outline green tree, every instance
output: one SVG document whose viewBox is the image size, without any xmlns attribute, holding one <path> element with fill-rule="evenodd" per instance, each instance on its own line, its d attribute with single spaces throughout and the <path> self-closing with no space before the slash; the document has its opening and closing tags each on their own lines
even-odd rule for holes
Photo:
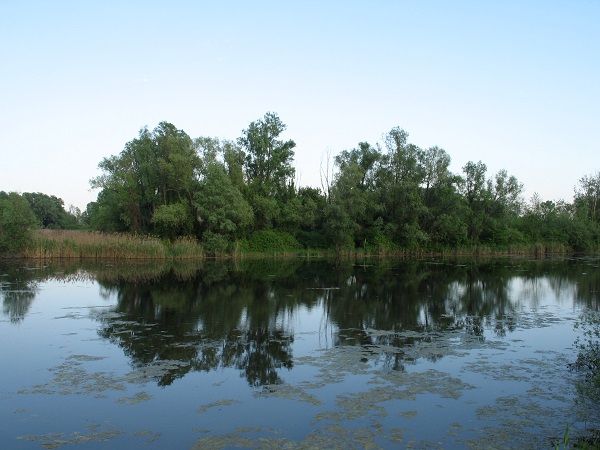
<svg viewBox="0 0 600 450">
<path fill-rule="evenodd" d="M 588 220 L 595 223 L 600 224 L 600 171 L 592 175 L 586 175 L 579 180 L 579 186 L 575 188 L 575 194 L 574 201 L 578 214 Z"/>
<path fill-rule="evenodd" d="M 421 185 L 427 182 L 432 183 L 434 174 L 430 174 L 431 179 L 425 180 L 426 172 L 423 162 L 425 152 L 417 146 L 408 142 L 408 132 L 396 126 L 384 136 L 384 143 L 387 150 L 383 162 L 384 168 L 381 179 L 384 209 L 385 211 L 384 220 L 389 224 L 388 229 L 392 231 L 394 241 L 403 248 L 413 248 L 425 245 L 429 238 L 427 234 L 420 225 L 426 215 L 426 211 L 421 192 Z"/>
<path fill-rule="evenodd" d="M 197 152 L 198 143 L 194 143 L 186 133 L 167 122 L 162 122 L 151 132 L 146 128 L 141 129 L 137 138 L 127 143 L 120 155 L 104 158 L 98 166 L 104 173 L 90 182 L 92 187 L 101 190 L 95 207 L 89 212 L 101 214 L 101 219 L 90 218 L 91 223 L 98 222 L 102 224 L 101 228 L 145 233 L 156 232 L 170 238 L 174 237 L 171 232 L 176 229 L 178 234 L 196 229 L 194 205 L 193 199 L 203 167 L 201 159 Z M 188 220 L 173 228 L 173 221 Z"/>
<path fill-rule="evenodd" d="M 464 178 L 461 187 L 461 192 L 465 199 L 469 209 L 467 221 L 468 231 L 468 238 L 473 242 L 479 242 L 482 233 L 486 225 L 487 216 L 486 215 L 486 207 L 489 200 L 489 192 L 486 188 L 486 177 L 487 167 L 484 163 L 480 161 L 476 163 L 469 161 L 463 168 Z"/>
<path fill-rule="evenodd" d="M 228 239 L 240 238 L 253 222 L 253 211 L 227 173 L 225 168 L 220 162 L 214 162 L 209 165 L 204 178 L 200 181 L 199 186 L 194 198 L 194 203 L 197 213 L 199 222 L 203 231 L 224 236 Z"/>
<path fill-rule="evenodd" d="M 31 238 L 31 229 L 36 226 L 36 218 L 31 209 L 27 200 L 17 193 L 13 192 L 8 193 L 0 192 L 0 254 L 5 254 L 14 256 L 19 252 L 23 250 L 28 242 Z"/>
<path fill-rule="evenodd" d="M 295 142 L 291 140 L 284 141 L 279 139 L 286 126 L 275 113 L 270 112 L 265 114 L 264 118 L 251 123 L 238 140 L 238 144 L 244 150 L 244 174 L 247 186 L 246 197 L 254 211 L 257 229 L 269 229 L 277 225 L 281 216 L 282 205 L 293 198 L 295 191 L 293 180 L 295 173 L 293 164 Z M 236 168 L 235 162 L 241 154 L 232 149 L 226 156 L 230 169 L 230 176 L 236 176 L 231 170 Z"/>
<path fill-rule="evenodd" d="M 247 182 L 253 192 L 268 198 L 273 198 L 287 191 L 288 186 L 292 183 L 295 172 L 293 164 L 295 142 L 291 140 L 283 141 L 278 138 L 287 127 L 275 113 L 267 112 L 263 118 L 251 123 L 238 140 L 239 145 L 245 149 L 245 156 L 244 167 Z"/>
<path fill-rule="evenodd" d="M 56 229 L 75 228 L 78 226 L 78 218 L 76 215 L 66 211 L 64 207 L 64 201 L 56 196 L 51 196 L 41 193 L 23 193 L 22 195 L 28 202 L 40 225 L 44 228 L 52 228 Z"/>
<path fill-rule="evenodd" d="M 152 219 L 157 234 L 172 241 L 180 236 L 189 235 L 192 233 L 193 218 L 190 217 L 190 210 L 184 203 L 179 202 L 159 205 L 155 210 Z"/>
<path fill-rule="evenodd" d="M 226 140 L 221 143 L 221 152 L 223 156 L 223 160 L 226 166 L 228 174 L 234 186 L 243 193 L 246 191 L 246 185 L 244 179 L 244 171 L 245 153 L 236 142 Z"/>
<path fill-rule="evenodd" d="M 496 245 L 506 246 L 524 242 L 525 238 L 519 233 L 517 222 L 523 211 L 523 201 L 521 196 L 523 189 L 523 184 L 519 182 L 515 176 L 509 176 L 506 170 L 502 169 L 495 175 L 487 181 L 487 190 L 489 194 L 489 199 L 486 210 L 488 216 L 488 220 L 484 234 L 488 241 Z"/>
<path fill-rule="evenodd" d="M 451 159 L 449 155 L 442 149 L 436 146 L 427 149 L 421 153 L 421 157 L 423 174 L 422 182 L 423 188 L 423 203 L 428 207 L 432 205 L 433 190 L 446 188 L 453 180 L 452 174 L 449 170 Z"/>
<path fill-rule="evenodd" d="M 298 190 L 297 195 L 291 203 L 294 209 L 294 216 L 295 222 L 289 226 L 294 233 L 298 241 L 306 248 L 327 248 L 327 242 L 325 234 L 323 231 L 324 219 L 324 213 L 327 203 L 327 199 L 319 189 L 311 187 L 303 187 Z M 284 217 L 289 217 L 285 214 Z"/>
<path fill-rule="evenodd" d="M 381 154 L 378 148 L 372 146 L 366 142 L 361 142 L 358 147 L 351 150 L 345 150 L 335 157 L 335 163 L 338 169 L 331 187 L 328 207 L 325 211 L 325 225 L 326 231 L 339 250 L 345 246 L 363 245 L 367 231 L 373 224 L 381 210 L 380 193 L 378 186 L 378 176 Z"/>
</svg>

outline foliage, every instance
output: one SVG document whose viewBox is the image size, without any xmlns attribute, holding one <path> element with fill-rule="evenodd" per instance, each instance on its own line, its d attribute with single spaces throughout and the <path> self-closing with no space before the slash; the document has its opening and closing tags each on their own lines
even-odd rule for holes
<svg viewBox="0 0 600 450">
<path fill-rule="evenodd" d="M 293 149 L 295 145 L 293 140 L 283 141 L 278 139 L 281 134 L 287 127 L 275 113 L 267 112 L 263 118 L 251 123 L 247 129 L 242 131 L 242 135 L 237 141 L 246 151 L 244 165 L 246 180 L 251 190 L 260 196 L 270 198 L 281 195 L 292 181 L 295 171 L 292 165 L 294 154 Z"/>
<path fill-rule="evenodd" d="M 90 182 L 93 189 L 101 189 L 98 199 L 97 211 L 102 213 L 101 228 L 116 230 L 122 229 L 124 224 L 126 230 L 138 233 L 156 233 L 169 238 L 189 232 L 195 228 L 194 218 L 193 195 L 197 187 L 198 177 L 202 170 L 202 162 L 195 149 L 193 141 L 186 133 L 167 122 L 162 122 L 151 132 L 146 128 L 141 129 L 137 138 L 127 143 L 120 155 L 104 158 L 98 166 L 104 173 Z M 183 215 L 182 212 L 185 208 L 190 213 Z M 175 203 L 183 206 L 171 207 Z M 156 211 L 162 206 L 157 217 Z"/>
<path fill-rule="evenodd" d="M 162 122 L 152 130 L 145 128 L 116 155 L 104 158 L 99 164 L 102 174 L 90 181 L 91 187 L 99 191 L 96 201 L 89 203 L 83 214 L 73 207 L 67 212 L 61 199 L 41 193 L 26 193 L 18 197 L 27 200 L 29 208 L 18 207 L 15 198 L 6 203 L 9 194 L 0 195 L 6 216 L 3 230 L 17 230 L 20 219 L 30 227 L 31 212 L 40 228 L 71 229 L 83 227 L 108 233 L 130 233 L 165 239 L 168 246 L 183 238 L 202 243 L 209 254 L 218 255 L 232 250 L 235 242 L 245 242 L 247 251 L 286 251 L 297 248 L 334 249 L 339 253 L 354 250 L 380 253 L 412 251 L 521 251 L 600 251 L 600 172 L 580 179 L 572 202 L 544 200 L 536 195 L 527 203 L 522 199 L 523 185 L 504 169 L 488 176 L 486 163 L 468 161 L 457 175 L 450 171 L 451 156 L 438 145 L 423 149 L 409 141 L 409 133 L 395 126 L 377 143 L 359 142 L 356 147 L 340 151 L 331 170 L 328 162 L 324 190 L 296 186 L 293 164 L 295 141 L 281 138 L 287 128 L 277 114 L 270 112 L 250 124 L 235 141 L 206 137 L 192 138 L 169 122 Z M 4 250 L 21 248 L 26 241 L 4 237 Z M 283 243 L 273 237 L 290 236 L 295 241 Z"/>
<path fill-rule="evenodd" d="M 225 236 L 208 231 L 204 233 L 202 243 L 205 254 L 209 256 L 217 256 L 224 255 L 228 249 L 229 243 Z"/>
<path fill-rule="evenodd" d="M 577 338 L 575 345 L 578 350 L 578 354 L 576 362 L 572 366 L 573 368 L 586 373 L 586 378 L 584 382 L 579 384 L 578 389 L 580 394 L 598 404 L 600 403 L 600 313 L 592 311 L 588 311 L 580 316 L 580 320 L 575 324 L 575 328 L 581 330 L 581 336 Z"/>
<path fill-rule="evenodd" d="M 8 193 L 0 192 L 0 254 L 15 254 L 21 251 L 31 238 L 31 230 L 36 224 L 36 219 L 26 199 L 17 193 L 13 192 Z"/>
<path fill-rule="evenodd" d="M 192 232 L 192 221 L 190 212 L 188 206 L 180 202 L 167 204 L 158 206 L 154 212 L 152 219 L 157 234 L 170 240 L 173 240 L 179 236 L 188 235 Z"/>
<path fill-rule="evenodd" d="M 76 208 L 72 212 L 67 212 L 64 208 L 64 201 L 56 196 L 51 196 L 41 193 L 26 193 L 21 194 L 28 202 L 34 215 L 39 223 L 43 228 L 60 229 L 74 229 L 79 227 L 80 214 Z"/>
<path fill-rule="evenodd" d="M 268 230 L 255 232 L 247 239 L 242 242 L 242 249 L 247 252 L 256 253 L 264 253 L 283 252 L 296 251 L 301 249 L 301 245 L 299 243 L 291 234 L 284 232 L 279 232 Z"/>
<path fill-rule="evenodd" d="M 196 209 L 200 226 L 204 233 L 218 233 L 227 238 L 241 237 L 245 231 L 253 222 L 253 211 L 239 190 L 227 174 L 223 165 L 215 162 L 208 167 L 206 175 L 199 183 L 198 189 L 194 196 L 194 205 Z"/>
<path fill-rule="evenodd" d="M 238 145 L 245 150 L 243 166 L 248 201 L 254 212 L 256 223 L 258 229 L 268 229 L 279 225 L 281 207 L 295 195 L 295 189 L 293 185 L 293 178 L 295 174 L 293 164 L 295 142 L 291 140 L 284 141 L 279 138 L 287 127 L 275 113 L 267 112 L 263 118 L 253 122 L 242 132 L 242 136 L 238 140 Z"/>
</svg>

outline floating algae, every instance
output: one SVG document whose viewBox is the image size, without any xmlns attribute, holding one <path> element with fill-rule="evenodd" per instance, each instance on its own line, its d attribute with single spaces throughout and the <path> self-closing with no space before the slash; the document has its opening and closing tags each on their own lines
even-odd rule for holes
<svg viewBox="0 0 600 450">
<path fill-rule="evenodd" d="M 203 413 L 213 408 L 219 408 L 222 406 L 232 405 L 235 404 L 240 403 L 239 401 L 230 399 L 224 399 L 204 405 L 196 410 L 196 412 L 201 413 Z"/>
<path fill-rule="evenodd" d="M 47 384 L 34 385 L 29 389 L 17 391 L 21 394 L 48 394 L 77 395 L 93 395 L 97 398 L 105 398 L 104 393 L 114 391 L 127 391 L 127 384 L 144 384 L 161 378 L 183 367 L 188 367 L 189 363 L 176 360 L 164 360 L 154 361 L 150 364 L 139 368 L 123 376 L 119 376 L 111 372 L 85 370 L 83 363 L 92 363 L 104 360 L 104 357 L 85 355 L 71 355 L 61 364 L 48 370 L 55 374 Z M 150 399 L 146 395 L 138 393 L 135 397 L 128 398 L 124 397 L 119 399 L 118 403 L 137 403 Z"/>
<path fill-rule="evenodd" d="M 101 432 L 92 432 L 88 434 L 84 434 L 76 432 L 69 435 L 58 433 L 54 433 L 43 435 L 33 435 L 16 437 L 18 438 L 16 439 L 37 442 L 39 442 L 41 447 L 48 449 L 56 449 L 66 445 L 85 444 L 103 442 L 107 442 L 120 435 L 124 434 L 124 432 L 119 430 L 108 430 Z"/>
<path fill-rule="evenodd" d="M 143 392 L 139 392 L 134 395 L 135 396 L 129 397 L 122 397 L 117 400 L 118 403 L 125 404 L 137 404 L 146 401 L 151 400 L 152 396 L 148 394 Z"/>
<path fill-rule="evenodd" d="M 305 389 L 287 384 L 273 384 L 263 386 L 262 390 L 255 392 L 253 397 L 275 397 L 306 402 L 315 405 L 321 404 L 321 401 L 314 395 L 308 393 Z"/>
<path fill-rule="evenodd" d="M 336 425 L 328 427 L 317 429 L 307 435 L 303 441 L 296 441 L 279 437 L 277 432 L 269 428 L 260 428 L 248 430 L 237 429 L 235 433 L 207 437 L 199 439 L 192 447 L 193 450 L 198 450 L 232 448 L 258 448 L 266 450 L 279 450 L 283 449 L 294 450 L 305 450 L 323 448 L 338 450 L 351 448 L 370 449 L 382 448 L 377 443 L 379 435 L 372 427 L 357 427 L 349 429 Z M 395 430 L 388 438 L 393 442 L 402 442 L 402 430 Z M 260 431 L 261 437 L 249 435 Z"/>
<path fill-rule="evenodd" d="M 114 374 L 100 371 L 90 373 L 81 367 L 83 363 L 102 361 L 104 357 L 99 357 L 87 355 L 71 355 L 64 360 L 66 361 L 56 367 L 48 369 L 55 374 L 53 378 L 49 383 L 42 385 L 35 385 L 29 390 L 22 390 L 18 393 L 27 394 L 58 394 L 67 395 L 72 394 L 85 395 L 101 393 L 105 391 L 120 390 L 125 390 L 124 380 L 114 376 Z"/>
<path fill-rule="evenodd" d="M 126 376 L 127 381 L 131 383 L 142 383 L 162 378 L 168 375 L 172 372 L 190 366 L 189 362 L 174 360 L 159 360 L 140 367 Z"/>
<path fill-rule="evenodd" d="M 51 433 L 43 435 L 36 435 L 18 436 L 17 439 L 32 442 L 39 442 L 40 446 L 46 449 L 55 449 L 69 445 L 103 443 L 109 442 L 113 439 L 128 434 L 123 431 L 115 429 L 111 429 L 103 431 L 97 431 L 101 425 L 88 425 L 88 433 L 74 432 L 70 434 L 58 433 Z M 161 434 L 146 430 L 139 430 L 129 434 L 130 436 L 138 438 L 146 438 L 145 444 L 149 444 L 155 442 L 160 438 Z"/>
</svg>

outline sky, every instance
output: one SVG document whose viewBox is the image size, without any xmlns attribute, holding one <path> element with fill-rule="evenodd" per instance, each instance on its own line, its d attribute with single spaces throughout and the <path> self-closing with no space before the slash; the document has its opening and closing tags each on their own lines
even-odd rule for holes
<svg viewBox="0 0 600 450">
<path fill-rule="evenodd" d="M 407 1 L 397 0 L 208 1 L 106 0 L 0 0 L 0 190 L 52 194 L 83 210 L 99 193 L 90 189 L 89 180 L 101 174 L 98 164 L 103 158 L 119 154 L 144 126 L 152 129 L 165 120 L 193 137 L 207 136 L 235 140 L 250 123 L 274 111 L 288 127 L 281 138 L 295 140 L 295 166 L 299 185 L 321 187 L 321 162 L 364 141 L 376 145 L 395 126 L 409 132 L 409 142 L 424 148 L 441 146 L 452 158 L 451 171 L 459 175 L 467 161 L 486 163 L 488 178 L 503 169 L 523 183 L 526 201 L 536 192 L 543 200 L 571 200 L 579 180 L 600 170 L 600 0 Z"/>
</svg>

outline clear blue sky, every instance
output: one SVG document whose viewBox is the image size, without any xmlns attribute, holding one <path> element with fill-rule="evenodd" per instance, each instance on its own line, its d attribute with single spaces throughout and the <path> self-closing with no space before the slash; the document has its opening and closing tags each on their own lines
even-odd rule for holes
<svg viewBox="0 0 600 450">
<path fill-rule="evenodd" d="M 288 127 L 284 137 L 297 142 L 295 164 L 301 185 L 320 186 L 319 164 L 327 149 L 334 155 L 365 140 L 375 145 L 394 125 L 407 130 L 411 142 L 423 148 L 438 145 L 452 156 L 452 171 L 458 174 L 468 161 L 484 161 L 490 176 L 503 168 L 524 183 L 526 199 L 537 191 L 544 200 L 571 199 L 579 178 L 600 171 L 600 0 L 404 1 L 160 1 L 66 0 L 44 1 L 0 0 L 0 190 L 49 193 L 83 209 L 98 193 L 89 191 L 89 180 L 100 174 L 96 166 L 103 157 L 118 154 L 143 126 L 153 127 L 166 120 L 191 135 L 236 139 L 251 121 L 261 118 L 268 111 L 276 112 Z"/>
</svg>

